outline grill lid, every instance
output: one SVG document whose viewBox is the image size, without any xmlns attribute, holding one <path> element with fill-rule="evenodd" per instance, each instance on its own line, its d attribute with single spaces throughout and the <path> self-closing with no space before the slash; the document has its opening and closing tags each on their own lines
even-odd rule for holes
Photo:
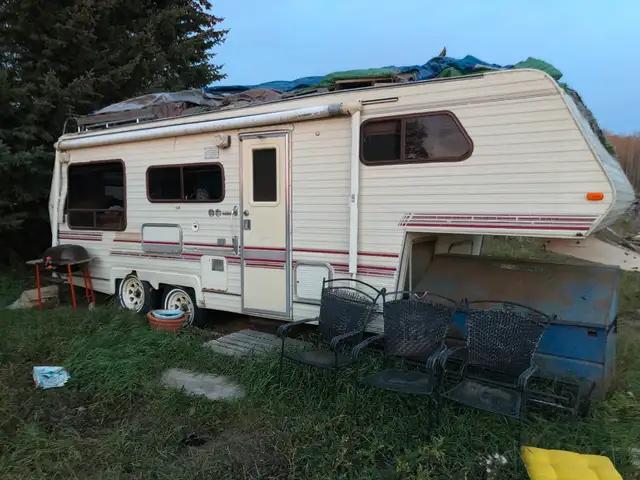
<svg viewBox="0 0 640 480">
<path fill-rule="evenodd" d="M 53 267 L 71 264 L 75 264 L 87 262 L 91 260 L 91 258 L 85 248 L 79 245 L 66 244 L 64 245 L 60 245 L 48 248 L 43 255 L 43 261 L 47 267 Z"/>
</svg>

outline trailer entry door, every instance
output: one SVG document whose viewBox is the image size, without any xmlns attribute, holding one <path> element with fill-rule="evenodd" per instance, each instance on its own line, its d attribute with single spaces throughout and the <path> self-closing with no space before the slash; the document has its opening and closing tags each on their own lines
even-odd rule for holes
<svg viewBox="0 0 640 480">
<path fill-rule="evenodd" d="M 287 135 L 275 135 L 246 137 L 242 138 L 242 274 L 243 310 L 247 312 L 282 317 L 289 316 L 289 250 L 287 234 L 288 191 L 287 182 Z"/>
</svg>

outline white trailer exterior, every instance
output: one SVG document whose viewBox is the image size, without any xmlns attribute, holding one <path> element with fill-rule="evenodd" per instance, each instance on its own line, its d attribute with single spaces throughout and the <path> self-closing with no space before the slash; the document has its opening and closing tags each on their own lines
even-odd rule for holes
<svg viewBox="0 0 640 480">
<path fill-rule="evenodd" d="M 322 278 L 350 276 L 393 290 L 409 287 L 433 254 L 451 252 L 479 254 L 483 235 L 531 236 L 564 239 L 583 238 L 612 223 L 634 200 L 634 192 L 617 161 L 604 149 L 570 97 L 544 72 L 524 69 L 486 73 L 482 75 L 330 92 L 235 109 L 61 136 L 56 146 L 56 159 L 50 202 L 53 244 L 80 244 L 96 257 L 90 268 L 96 291 L 115 294 L 121 280 L 131 274 L 156 290 L 184 287 L 199 307 L 290 320 L 316 315 Z M 454 115 L 472 142 L 471 153 L 462 160 L 369 164 L 361 162 L 361 130 L 368 120 L 443 112 Z M 69 168 L 117 160 L 124 164 L 126 228 L 118 231 L 71 227 L 66 209 Z M 220 163 L 224 184 L 223 198 L 217 202 L 151 202 L 148 197 L 149 167 L 200 164 Z M 270 163 L 276 172 L 273 190 L 256 202 L 256 151 L 276 152 Z"/>
</svg>

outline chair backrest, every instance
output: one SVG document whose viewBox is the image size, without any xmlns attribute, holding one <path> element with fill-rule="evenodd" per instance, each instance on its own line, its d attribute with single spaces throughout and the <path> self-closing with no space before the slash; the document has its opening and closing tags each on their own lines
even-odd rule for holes
<svg viewBox="0 0 640 480">
<path fill-rule="evenodd" d="M 384 349 L 386 355 L 399 356 L 419 360 L 423 360 L 443 342 L 449 325 L 456 310 L 456 302 L 448 298 L 427 292 L 423 293 L 407 292 L 394 292 L 386 295 L 383 309 L 384 323 Z"/>
<path fill-rule="evenodd" d="M 367 325 L 371 320 L 377 302 L 382 292 L 374 287 L 359 280 L 348 278 L 337 278 L 335 279 L 323 280 L 319 321 L 319 329 L 322 336 L 327 341 L 334 337 L 345 333 L 360 330 L 363 334 Z"/>
<path fill-rule="evenodd" d="M 517 377 L 531 366 L 533 357 L 541 337 L 550 319 L 548 315 L 526 306 L 511 302 L 495 301 L 474 301 L 468 303 L 467 328 L 467 340 L 468 364 L 485 368 Z"/>
</svg>

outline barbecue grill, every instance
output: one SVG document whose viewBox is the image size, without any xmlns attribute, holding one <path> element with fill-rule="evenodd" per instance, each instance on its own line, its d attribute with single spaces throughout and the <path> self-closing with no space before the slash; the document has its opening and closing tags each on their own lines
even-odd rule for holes
<svg viewBox="0 0 640 480">
<path fill-rule="evenodd" d="M 50 247 L 44 252 L 41 258 L 28 261 L 27 264 L 34 266 L 38 308 L 42 308 L 41 293 L 41 269 L 43 266 L 45 270 L 52 273 L 66 274 L 66 281 L 69 285 L 72 307 L 75 310 L 77 306 L 75 287 L 73 280 L 73 272 L 81 273 L 84 284 L 85 297 L 89 305 L 95 305 L 95 297 L 89 268 L 89 264 L 93 259 L 85 248 L 79 245 L 67 244 Z"/>
</svg>

